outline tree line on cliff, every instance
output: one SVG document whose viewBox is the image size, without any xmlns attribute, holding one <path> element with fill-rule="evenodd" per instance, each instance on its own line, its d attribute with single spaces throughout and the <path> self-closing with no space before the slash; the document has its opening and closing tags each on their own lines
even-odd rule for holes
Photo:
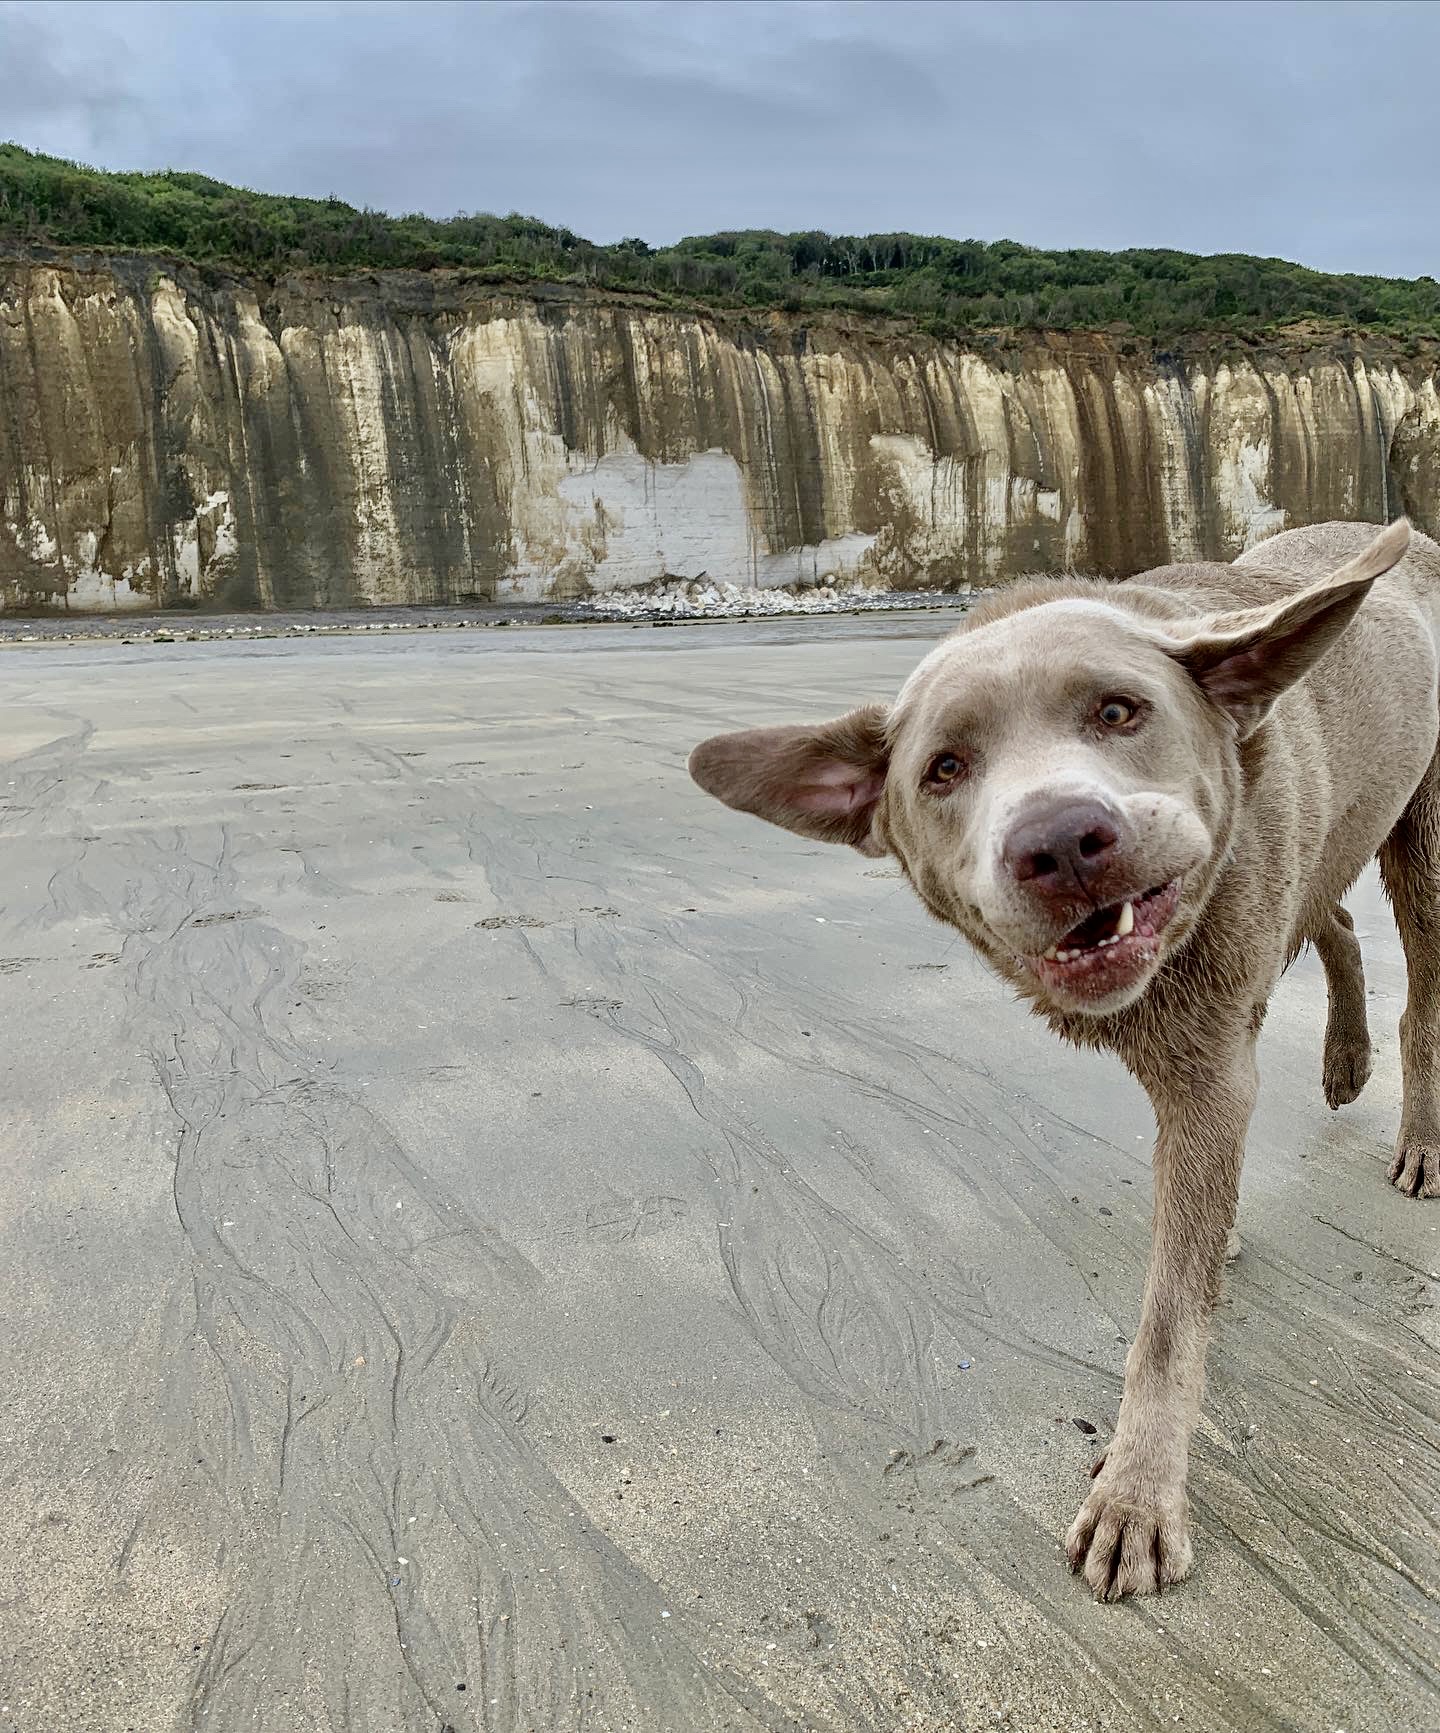
<svg viewBox="0 0 1440 1733">
<path fill-rule="evenodd" d="M 369 269 L 460 270 L 494 283 L 546 281 L 648 293 L 668 302 L 734 305 L 802 312 L 833 309 L 903 318 L 941 337 L 995 328 L 1095 329 L 1120 327 L 1158 341 L 1206 328 L 1257 332 L 1310 321 L 1420 335 L 1440 335 L 1440 286 L 1429 276 L 1413 280 L 1323 273 L 1280 260 L 1237 255 L 1199 256 L 1167 249 L 1044 251 L 1006 240 L 988 243 L 899 233 L 867 236 L 741 231 L 691 237 L 659 249 L 633 237 L 605 246 L 529 217 L 462 214 L 446 219 L 363 211 L 341 201 L 260 194 L 185 172 L 108 173 L 0 143 L 0 242 L 147 252 L 274 277 L 298 270 L 338 273 Z"/>
</svg>

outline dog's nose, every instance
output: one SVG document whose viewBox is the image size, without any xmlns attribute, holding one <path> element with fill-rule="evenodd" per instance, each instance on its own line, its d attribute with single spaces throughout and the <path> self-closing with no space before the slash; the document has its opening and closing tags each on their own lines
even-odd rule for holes
<svg viewBox="0 0 1440 1733">
<path fill-rule="evenodd" d="M 1085 888 L 1105 869 L 1121 837 L 1118 816 L 1096 801 L 1070 802 L 1022 819 L 1008 835 L 1002 849 L 1003 865 L 1017 882 L 1032 883 L 1040 890 Z"/>
</svg>

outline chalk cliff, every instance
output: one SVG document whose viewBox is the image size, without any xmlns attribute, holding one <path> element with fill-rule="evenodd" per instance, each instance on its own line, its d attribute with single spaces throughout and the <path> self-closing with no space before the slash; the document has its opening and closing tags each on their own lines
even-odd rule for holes
<svg viewBox="0 0 1440 1733">
<path fill-rule="evenodd" d="M 942 343 L 882 324 L 770 314 L 701 315 L 556 291 L 510 291 L 443 273 L 251 282 L 132 256 L 58 256 L 0 259 L 0 608 L 111 610 L 160 604 L 293 609 L 353 604 L 570 597 L 675 575 L 766 586 L 831 575 L 913 587 L 999 580 L 1027 571 L 1068 567 L 1119 575 L 1172 559 L 1232 556 L 1280 527 L 1333 518 L 1383 519 L 1403 510 L 1440 535 L 1440 345 L 1290 334 L 1271 343 L 1197 339 L 1175 354 L 1092 333 Z"/>
</svg>

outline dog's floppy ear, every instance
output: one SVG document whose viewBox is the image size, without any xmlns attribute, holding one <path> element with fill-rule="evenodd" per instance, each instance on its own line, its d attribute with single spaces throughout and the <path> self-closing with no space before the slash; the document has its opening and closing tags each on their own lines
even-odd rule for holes
<svg viewBox="0 0 1440 1733">
<path fill-rule="evenodd" d="M 1165 646 L 1210 697 L 1234 721 L 1238 738 L 1244 739 L 1262 724 L 1279 695 L 1309 670 L 1335 642 L 1361 606 L 1373 582 L 1405 556 L 1410 538 L 1410 525 L 1402 518 L 1378 534 L 1363 552 L 1331 574 L 1299 592 L 1269 606 L 1214 616 L 1190 637 Z"/>
<path fill-rule="evenodd" d="M 852 846 L 875 857 L 887 852 L 872 834 L 876 806 L 884 786 L 888 760 L 887 707 L 873 703 L 819 726 L 781 726 L 720 735 L 702 742 L 690 755 L 689 771 L 696 783 L 723 803 L 808 837 Z"/>
</svg>

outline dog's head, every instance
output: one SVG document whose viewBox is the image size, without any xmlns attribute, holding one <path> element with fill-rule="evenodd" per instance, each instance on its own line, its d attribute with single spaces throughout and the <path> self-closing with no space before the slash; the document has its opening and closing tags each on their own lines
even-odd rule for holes
<svg viewBox="0 0 1440 1733">
<path fill-rule="evenodd" d="M 926 905 L 1055 1010 L 1108 1014 L 1139 998 L 1164 958 L 1190 934 L 1224 864 L 1239 791 L 1239 746 L 1263 724 L 1277 698 L 1319 659 L 1347 626 L 1375 579 L 1403 556 L 1410 532 L 1403 521 L 1382 532 L 1362 555 L 1322 580 L 1268 607 L 1176 620 L 1148 618 L 1102 590 L 1046 601 L 963 628 L 925 657 L 891 705 L 870 704 L 817 727 L 777 727 L 716 736 L 694 749 L 689 770 L 701 787 L 729 805 L 805 835 L 897 857 Z"/>
</svg>

